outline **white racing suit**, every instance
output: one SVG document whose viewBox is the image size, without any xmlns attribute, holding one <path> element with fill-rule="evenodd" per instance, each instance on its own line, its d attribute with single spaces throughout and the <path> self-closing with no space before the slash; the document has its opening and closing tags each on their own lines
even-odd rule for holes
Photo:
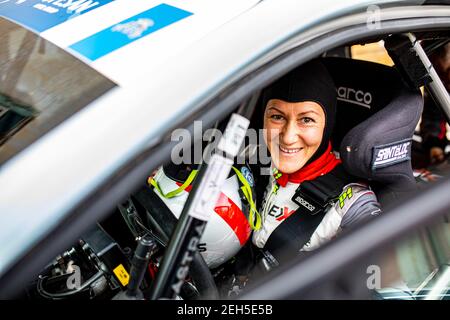
<svg viewBox="0 0 450 320">
<path fill-rule="evenodd" d="M 380 206 L 374 193 L 367 185 L 360 183 L 350 183 L 344 187 L 338 199 L 327 209 L 321 222 L 320 222 L 308 241 L 303 246 L 299 251 L 310 251 L 315 249 L 332 239 L 342 230 L 380 213 Z M 260 213 L 262 218 L 262 227 L 253 233 L 252 241 L 258 248 L 263 248 L 274 230 L 300 207 L 291 200 L 293 196 L 300 184 L 290 182 L 284 187 L 279 187 L 274 177 L 270 176 L 268 185 L 265 192 Z"/>
</svg>

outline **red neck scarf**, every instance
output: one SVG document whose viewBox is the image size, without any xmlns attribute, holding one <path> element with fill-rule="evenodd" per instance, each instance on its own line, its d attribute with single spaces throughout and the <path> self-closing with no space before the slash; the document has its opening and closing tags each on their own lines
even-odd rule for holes
<svg viewBox="0 0 450 320">
<path fill-rule="evenodd" d="M 285 187 L 288 181 L 294 183 L 301 183 L 307 180 L 312 180 L 333 170 L 337 165 L 341 163 L 341 160 L 337 159 L 331 151 L 331 142 L 330 142 L 327 149 L 320 157 L 304 167 L 293 173 L 289 174 L 282 173 L 275 168 L 274 169 L 274 176 L 278 183 L 281 187 Z"/>
</svg>

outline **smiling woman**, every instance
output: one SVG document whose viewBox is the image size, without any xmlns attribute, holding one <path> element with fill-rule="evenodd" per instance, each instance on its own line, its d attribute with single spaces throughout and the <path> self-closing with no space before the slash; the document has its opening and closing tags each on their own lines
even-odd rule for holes
<svg viewBox="0 0 450 320">
<path fill-rule="evenodd" d="M 267 185 L 261 206 L 263 222 L 262 228 L 254 232 L 253 241 L 256 246 L 272 254 L 278 262 L 294 256 L 300 251 L 309 251 L 315 249 L 335 236 L 342 229 L 359 222 L 380 212 L 376 197 L 365 181 L 351 177 L 343 168 L 340 161 L 332 151 L 331 138 L 336 116 L 336 89 L 333 81 L 324 65 L 318 60 L 313 60 L 295 69 L 264 90 L 262 102 L 264 108 L 264 138 L 272 160 L 272 172 Z"/>
<path fill-rule="evenodd" d="M 264 127 L 266 128 L 265 141 L 272 156 L 273 161 L 276 167 L 284 173 L 292 173 L 302 168 L 305 164 L 316 152 L 321 144 L 323 132 L 325 124 L 325 114 L 321 106 L 317 103 L 308 101 L 292 103 L 277 99 L 269 100 L 268 106 L 265 111 Z"/>
</svg>

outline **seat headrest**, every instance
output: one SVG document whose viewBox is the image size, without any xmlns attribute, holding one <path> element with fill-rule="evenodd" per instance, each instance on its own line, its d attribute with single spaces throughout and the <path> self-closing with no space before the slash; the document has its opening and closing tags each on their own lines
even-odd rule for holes
<svg viewBox="0 0 450 320">
<path fill-rule="evenodd" d="M 338 97 L 336 126 L 333 138 L 333 148 L 339 151 L 344 167 L 349 173 L 362 178 L 401 188 L 412 187 L 415 183 L 411 163 L 411 150 L 413 134 L 422 112 L 423 100 L 419 90 L 413 91 L 405 84 L 395 68 L 375 63 L 343 58 L 324 58 L 323 61 L 328 69 L 335 83 Z"/>
</svg>

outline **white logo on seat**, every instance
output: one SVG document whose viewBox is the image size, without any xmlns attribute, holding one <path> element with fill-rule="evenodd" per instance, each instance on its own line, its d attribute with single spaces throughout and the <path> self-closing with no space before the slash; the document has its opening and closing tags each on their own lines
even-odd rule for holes
<svg viewBox="0 0 450 320">
<path fill-rule="evenodd" d="M 358 105 L 369 109 L 371 108 L 372 96 L 370 92 L 365 92 L 361 90 L 355 90 L 354 88 L 340 87 L 339 87 L 337 91 L 338 99 L 337 97 L 338 100 Z"/>
<path fill-rule="evenodd" d="M 398 143 L 390 145 L 386 145 L 381 147 L 377 147 L 374 152 L 375 158 L 373 163 L 373 167 L 381 167 L 388 166 L 392 164 L 404 161 L 409 159 L 409 147 L 411 143 L 409 140 L 408 142 Z"/>
</svg>

